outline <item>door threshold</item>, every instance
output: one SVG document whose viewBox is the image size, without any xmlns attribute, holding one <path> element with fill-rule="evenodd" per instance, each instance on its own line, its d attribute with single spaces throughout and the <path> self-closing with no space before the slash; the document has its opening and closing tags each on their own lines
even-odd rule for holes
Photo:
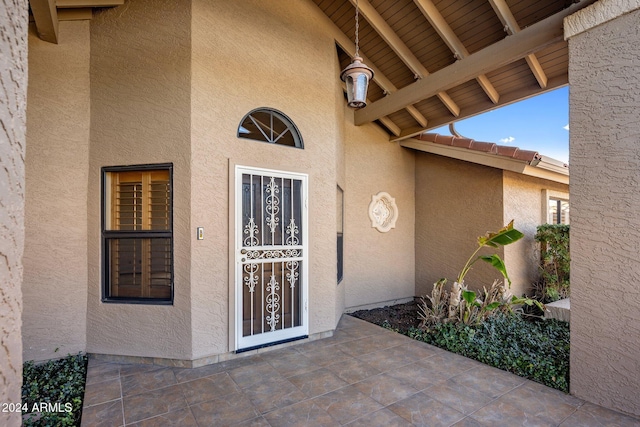
<svg viewBox="0 0 640 427">
<path fill-rule="evenodd" d="M 245 348 L 239 349 L 235 351 L 235 354 L 238 354 L 249 351 L 278 345 L 305 339 L 306 339 L 310 336 L 306 335 L 297 337 L 296 337 L 268 343 L 263 344 Z"/>
</svg>

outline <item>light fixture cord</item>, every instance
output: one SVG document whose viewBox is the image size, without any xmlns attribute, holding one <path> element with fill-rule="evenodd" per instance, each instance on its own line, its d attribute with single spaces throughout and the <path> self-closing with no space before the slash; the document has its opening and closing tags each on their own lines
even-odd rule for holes
<svg viewBox="0 0 640 427">
<path fill-rule="evenodd" d="M 359 9 L 358 0 L 356 0 L 355 17 L 355 57 L 359 57 Z"/>
</svg>

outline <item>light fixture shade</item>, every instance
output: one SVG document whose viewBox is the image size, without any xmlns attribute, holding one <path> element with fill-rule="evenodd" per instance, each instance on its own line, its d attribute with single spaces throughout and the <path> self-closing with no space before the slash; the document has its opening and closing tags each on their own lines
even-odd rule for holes
<svg viewBox="0 0 640 427">
<path fill-rule="evenodd" d="M 374 73 L 372 69 L 363 63 L 361 57 L 355 56 L 352 61 L 341 73 L 340 77 L 342 81 L 346 83 L 346 86 L 348 102 L 349 107 L 358 109 L 366 106 L 366 102 L 368 86 L 370 81 L 373 77 Z"/>
</svg>

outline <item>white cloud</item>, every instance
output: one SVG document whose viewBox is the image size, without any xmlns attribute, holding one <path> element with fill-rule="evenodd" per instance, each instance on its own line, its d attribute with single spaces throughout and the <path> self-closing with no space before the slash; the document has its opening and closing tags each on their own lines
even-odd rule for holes
<svg viewBox="0 0 640 427">
<path fill-rule="evenodd" d="M 510 143 L 514 141 L 516 139 L 512 136 L 508 136 L 510 137 L 500 139 L 499 141 L 502 143 Z"/>
<path fill-rule="evenodd" d="M 567 125 L 562 128 L 566 130 L 569 131 L 569 124 L 567 124 Z"/>
</svg>

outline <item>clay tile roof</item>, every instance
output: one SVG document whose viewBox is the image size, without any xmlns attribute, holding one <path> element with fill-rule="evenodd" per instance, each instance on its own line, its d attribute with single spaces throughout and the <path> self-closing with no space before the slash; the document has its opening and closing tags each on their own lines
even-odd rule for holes
<svg viewBox="0 0 640 427">
<path fill-rule="evenodd" d="M 437 144 L 453 146 L 473 150 L 524 161 L 530 164 L 541 159 L 541 157 L 536 151 L 526 150 L 521 150 L 517 147 L 500 145 L 494 143 L 477 141 L 467 138 L 443 135 L 431 133 L 423 133 L 416 137 L 417 140 L 432 142 Z"/>
</svg>

